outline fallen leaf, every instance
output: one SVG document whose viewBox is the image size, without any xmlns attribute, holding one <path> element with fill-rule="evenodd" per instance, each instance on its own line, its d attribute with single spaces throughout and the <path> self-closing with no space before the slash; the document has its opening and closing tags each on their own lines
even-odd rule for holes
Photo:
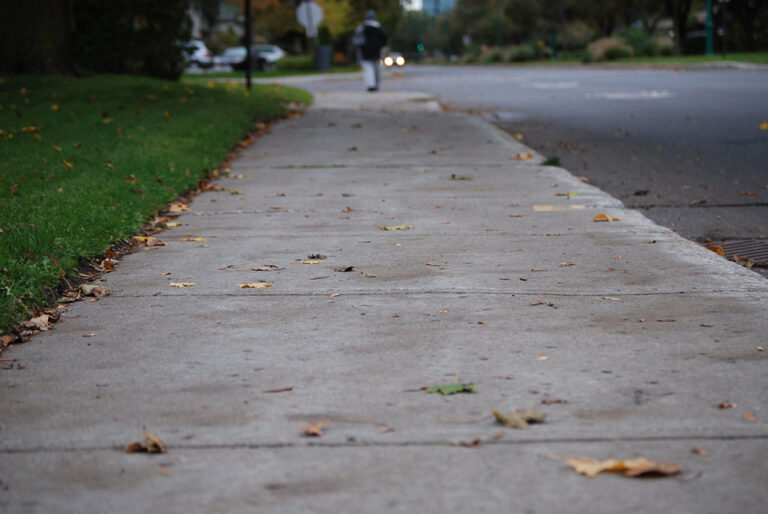
<svg viewBox="0 0 768 514">
<path fill-rule="evenodd" d="M 586 457 L 576 458 L 561 457 L 548 453 L 543 454 L 550 458 L 564 462 L 570 466 L 578 473 L 590 477 L 594 477 L 602 472 L 615 472 L 628 477 L 637 477 L 647 475 L 658 475 L 667 476 L 674 475 L 680 472 L 682 467 L 666 463 L 651 461 L 641 457 L 623 460 L 609 459 L 601 461 Z"/>
<path fill-rule="evenodd" d="M 674 319 L 657 319 L 656 321 L 661 323 L 666 322 L 676 322 L 676 320 Z"/>
<path fill-rule="evenodd" d="M 167 276 L 172 274 L 172 272 L 162 272 L 161 275 L 163 276 Z"/>
<path fill-rule="evenodd" d="M 65 168 L 69 169 L 73 169 L 73 164 L 65 160 L 62 160 L 62 163 Z"/>
<path fill-rule="evenodd" d="M 324 435 L 323 428 L 329 424 L 331 420 L 325 420 L 315 424 L 303 424 L 299 426 L 304 436 L 320 436 Z"/>
<path fill-rule="evenodd" d="M 307 259 L 312 260 L 323 260 L 327 259 L 327 256 L 317 253 L 313 254 L 311 254 L 307 256 Z"/>
<path fill-rule="evenodd" d="M 755 414 L 751 412 L 745 412 L 743 415 L 743 419 L 749 421 L 754 421 L 757 419 Z"/>
<path fill-rule="evenodd" d="M 392 318 L 398 318 L 402 316 L 398 313 L 393 313 L 392 316 Z"/>
<path fill-rule="evenodd" d="M 263 265 L 259 267 L 255 268 L 251 268 L 252 271 L 261 272 L 273 271 L 278 270 L 285 269 L 275 265 L 269 264 L 267 265 Z"/>
<path fill-rule="evenodd" d="M 706 245 L 705 248 L 712 251 L 716 253 L 722 257 L 725 257 L 725 253 L 722 244 L 717 244 L 719 245 Z"/>
<path fill-rule="evenodd" d="M 515 133 L 513 136 L 516 140 L 521 141 L 524 139 L 524 135 L 521 133 Z"/>
<path fill-rule="evenodd" d="M 703 205 L 707 203 L 707 200 L 705 199 L 697 199 L 692 201 L 688 204 L 692 206 Z"/>
<path fill-rule="evenodd" d="M 396 225 L 392 226 L 379 226 L 378 228 L 382 230 L 388 231 L 392 231 L 409 230 L 413 228 L 412 226 L 408 225 Z"/>
<path fill-rule="evenodd" d="M 82 335 L 83 338 L 89 338 L 94 337 L 98 334 L 94 333 L 87 333 Z"/>
<path fill-rule="evenodd" d="M 207 241 L 207 239 L 202 237 L 185 237 L 187 238 L 183 238 L 182 241 L 191 242 L 200 242 Z"/>
<path fill-rule="evenodd" d="M 707 323 L 701 323 L 700 325 L 701 327 L 710 328 L 714 327 L 714 325 Z"/>
<path fill-rule="evenodd" d="M 146 453 L 165 453 L 166 449 L 161 440 L 155 435 L 142 430 L 142 441 L 129 443 L 125 448 L 125 453 L 135 453 L 139 452 Z"/>
<path fill-rule="evenodd" d="M 691 453 L 696 454 L 702 456 L 707 456 L 709 452 L 706 450 L 705 450 L 695 447 L 691 449 Z"/>
<path fill-rule="evenodd" d="M 352 152 L 352 151 L 356 151 L 359 149 L 355 146 L 351 146 L 353 147 L 350 147 L 346 150 Z"/>
<path fill-rule="evenodd" d="M 472 448 L 481 447 L 483 443 L 481 439 L 475 439 L 471 441 L 461 441 L 456 444 L 457 446 L 468 447 Z"/>
<path fill-rule="evenodd" d="M 735 403 L 727 402 L 723 402 L 719 404 L 716 406 L 720 409 L 727 409 L 736 407 L 736 405 Z"/>
<path fill-rule="evenodd" d="M 274 285 L 270 283 L 260 282 L 262 283 L 245 283 L 239 284 L 239 288 L 245 289 L 250 288 L 257 289 L 261 289 L 271 287 Z"/>
<path fill-rule="evenodd" d="M 534 272 L 546 272 L 549 270 L 547 269 L 535 269 L 533 268 L 529 271 Z"/>
<path fill-rule="evenodd" d="M 196 285 L 196 283 L 190 282 L 173 282 L 169 283 L 170 288 L 171 287 L 183 288 L 188 287 L 192 287 Z"/>
<path fill-rule="evenodd" d="M 765 349 L 765 348 L 761 346 L 757 346 L 755 349 L 760 352 L 764 351 Z"/>
<path fill-rule="evenodd" d="M 333 272 L 350 272 L 354 270 L 354 266 L 348 266 L 344 267 L 334 268 Z"/>
<path fill-rule="evenodd" d="M 170 474 L 167 467 L 166 466 L 159 465 L 157 468 L 158 473 L 167 476 Z"/>
<path fill-rule="evenodd" d="M 742 196 L 753 197 L 757 196 L 757 192 L 753 191 L 743 191 L 739 194 Z"/>
<path fill-rule="evenodd" d="M 529 425 L 535 423 L 544 423 L 546 420 L 546 415 L 533 408 L 529 408 L 512 412 L 513 413 L 503 414 L 495 409 L 490 409 L 498 423 L 511 428 L 520 429 L 525 429 L 529 428 Z"/>
<path fill-rule="evenodd" d="M 329 295 L 328 296 L 332 298 L 333 298 L 341 296 L 341 294 L 339 293 L 334 293 Z"/>
<path fill-rule="evenodd" d="M 605 222 L 620 221 L 623 219 L 621 218 L 615 217 L 604 214 L 599 214 L 593 218 L 592 221 L 595 222 Z"/>
<path fill-rule="evenodd" d="M 570 267 L 575 266 L 575 264 L 571 262 L 567 262 L 565 261 L 560 263 L 560 267 Z"/>
<path fill-rule="evenodd" d="M 621 298 L 608 296 L 604 296 L 601 298 L 605 300 L 616 301 L 621 301 Z"/>
<path fill-rule="evenodd" d="M 434 267 L 438 267 L 441 265 L 430 261 L 427 261 L 426 264 L 428 266 Z"/>
<path fill-rule="evenodd" d="M 395 429 L 391 427 L 387 427 L 377 430 L 378 435 L 379 434 L 383 434 L 393 432 L 395 431 Z"/>
<path fill-rule="evenodd" d="M 228 191 L 231 195 L 237 195 L 241 194 L 241 191 L 237 189 L 229 188 Z"/>
<path fill-rule="evenodd" d="M 518 153 L 511 156 L 510 157 L 511 160 L 527 160 L 535 158 L 532 154 L 528 153 Z"/>
<path fill-rule="evenodd" d="M 464 175 L 452 174 L 451 177 L 452 180 L 461 180 L 466 181 L 473 180 L 473 176 L 471 175 Z"/>
<path fill-rule="evenodd" d="M 177 213 L 186 212 L 190 210 L 188 206 L 187 205 L 180 202 L 175 202 L 168 205 L 168 212 L 173 213 Z"/>
<path fill-rule="evenodd" d="M 549 398 L 547 399 L 543 399 L 542 398 L 541 403 L 545 405 L 558 404 L 562 404 L 569 403 L 568 400 L 560 398 Z"/>
<path fill-rule="evenodd" d="M 324 262 L 323 260 L 304 260 L 300 262 L 303 264 L 307 264 L 311 265 L 316 264 L 320 264 Z"/>
<path fill-rule="evenodd" d="M 267 393 L 276 393 L 292 391 L 294 387 L 290 386 L 285 387 L 278 388 L 274 389 L 270 389 L 263 392 Z"/>
<path fill-rule="evenodd" d="M 476 386 L 470 383 L 468 384 L 463 384 L 454 383 L 438 386 L 433 386 L 426 389 L 426 393 L 438 393 L 442 395 L 451 395 L 461 393 L 472 393 L 476 391 Z"/>
<path fill-rule="evenodd" d="M 555 193 L 554 197 L 555 196 L 560 197 L 565 197 L 569 198 L 577 196 L 578 194 L 574 192 L 570 192 L 566 193 Z"/>
<path fill-rule="evenodd" d="M 231 175 L 231 178 L 238 179 L 243 179 L 247 177 L 243 174 L 237 174 L 235 175 Z"/>
<path fill-rule="evenodd" d="M 139 243 L 149 247 L 156 246 L 166 246 L 166 243 L 158 239 L 153 237 L 137 236 L 133 236 L 133 240 Z"/>
<path fill-rule="evenodd" d="M 536 359 L 536 360 L 541 361 L 549 359 L 547 354 L 540 354 Z"/>
<path fill-rule="evenodd" d="M 22 323 L 23 327 L 44 331 L 48 330 L 49 326 L 49 315 L 45 314 L 40 315 Z"/>
<path fill-rule="evenodd" d="M 87 296 L 92 296 L 98 298 L 104 297 L 110 294 L 111 292 L 110 288 L 104 286 L 100 286 L 87 284 L 82 284 L 80 287 L 80 291 Z"/>
<path fill-rule="evenodd" d="M 768 130 L 768 121 L 763 121 L 765 122 L 760 123 L 759 127 L 761 131 L 762 130 Z"/>
</svg>

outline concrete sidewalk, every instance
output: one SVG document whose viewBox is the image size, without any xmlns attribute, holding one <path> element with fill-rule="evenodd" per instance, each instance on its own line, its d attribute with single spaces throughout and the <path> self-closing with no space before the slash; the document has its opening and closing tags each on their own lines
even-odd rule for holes
<svg viewBox="0 0 768 514">
<path fill-rule="evenodd" d="M 27 369 L 0 371 L 0 510 L 7 512 L 593 512 L 764 512 L 768 501 L 768 379 L 765 346 L 768 323 L 768 281 L 675 235 L 564 170 L 509 156 L 532 151 L 476 117 L 436 112 L 429 97 L 381 94 L 374 112 L 358 109 L 370 95 L 321 95 L 304 117 L 279 123 L 236 161 L 220 184 L 241 193 L 202 193 L 178 219 L 184 224 L 159 235 L 169 246 L 136 251 L 103 279 L 114 293 L 98 302 L 73 304 L 54 329 L 8 351 Z M 644 457 L 681 465 L 677 477 L 638 480 L 610 474 L 587 479 L 544 453 L 575 457 Z M 506 429 L 494 422 L 491 407 L 505 412 L 537 406 L 548 420 L 525 430 Z M 123 445 L 139 437 L 143 425 L 168 445 L 167 455 L 123 454 Z M 429 395 L 419 388 L 457 381 L 477 385 L 475 394 Z M 321 438 L 302 437 L 299 424 L 329 421 Z M 239 283 L 273 283 L 265 289 L 239 289 Z M 593 223 L 598 213 L 618 217 L 621 221 Z M 171 288 L 170 282 L 194 282 L 193 288 Z M 381 231 L 380 226 L 412 226 L 402 231 Z M 565 398 L 569 403 L 541 404 L 548 398 Z"/>
</svg>

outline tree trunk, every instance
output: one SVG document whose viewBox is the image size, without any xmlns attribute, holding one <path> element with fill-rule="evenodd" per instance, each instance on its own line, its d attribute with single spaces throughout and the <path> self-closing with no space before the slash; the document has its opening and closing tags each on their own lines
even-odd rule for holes
<svg viewBox="0 0 768 514">
<path fill-rule="evenodd" d="M 682 55 L 683 51 L 683 46 L 687 32 L 687 21 L 691 6 L 692 0 L 665 0 L 668 13 L 672 19 L 674 34 L 674 43 L 675 55 Z"/>
<path fill-rule="evenodd" d="M 72 0 L 27 0 L 4 2 L 0 14 L 0 73 L 59 74 L 67 74 L 73 71 L 71 50 L 73 29 Z"/>
</svg>

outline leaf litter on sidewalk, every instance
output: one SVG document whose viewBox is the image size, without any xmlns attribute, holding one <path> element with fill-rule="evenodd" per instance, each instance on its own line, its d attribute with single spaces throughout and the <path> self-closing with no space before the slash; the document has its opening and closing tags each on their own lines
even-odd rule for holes
<svg viewBox="0 0 768 514">
<path fill-rule="evenodd" d="M 578 473 L 592 478 L 603 472 L 614 472 L 630 478 L 645 476 L 670 476 L 678 474 L 682 468 L 673 464 L 645 459 L 643 456 L 632 459 L 625 459 L 619 460 L 611 458 L 601 461 L 592 458 L 584 457 L 576 458 L 560 456 L 545 452 L 546 457 L 566 463 Z"/>
<path fill-rule="evenodd" d="M 142 441 L 131 442 L 125 447 L 124 451 L 127 453 L 165 453 L 166 451 L 164 444 L 155 434 L 148 433 L 145 428 L 142 432 Z"/>
<path fill-rule="evenodd" d="M 507 427 L 517 429 L 525 429 L 529 428 L 530 424 L 546 422 L 546 414 L 543 413 L 534 408 L 529 408 L 525 409 L 519 410 L 510 413 L 504 414 L 495 409 L 490 409 L 497 422 Z"/>
</svg>

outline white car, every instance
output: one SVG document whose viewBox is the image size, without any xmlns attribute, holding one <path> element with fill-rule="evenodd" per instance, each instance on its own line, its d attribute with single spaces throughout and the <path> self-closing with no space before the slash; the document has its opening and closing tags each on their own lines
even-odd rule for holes
<svg viewBox="0 0 768 514">
<path fill-rule="evenodd" d="M 255 50 L 262 56 L 266 59 L 269 64 L 274 64 L 278 60 L 286 56 L 286 52 L 279 47 L 275 45 L 267 44 L 260 44 L 255 46 Z"/>
<path fill-rule="evenodd" d="M 191 40 L 183 44 L 183 48 L 182 52 L 186 61 L 191 64 L 204 68 L 208 68 L 212 66 L 214 62 L 211 52 L 202 41 L 196 40 Z"/>
</svg>

